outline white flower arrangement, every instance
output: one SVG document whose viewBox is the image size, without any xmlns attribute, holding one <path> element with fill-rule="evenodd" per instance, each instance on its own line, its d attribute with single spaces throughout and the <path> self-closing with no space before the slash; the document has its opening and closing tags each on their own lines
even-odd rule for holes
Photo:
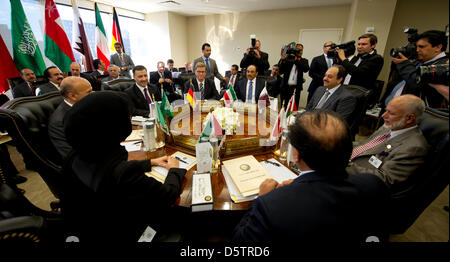
<svg viewBox="0 0 450 262">
<path fill-rule="evenodd" d="M 223 107 L 221 108 L 216 108 L 212 113 L 219 123 L 220 124 L 222 129 L 225 130 L 225 134 L 228 135 L 233 135 L 235 132 L 236 128 L 240 126 L 239 117 L 239 113 L 235 112 L 234 112 L 233 108 Z M 205 119 L 209 119 L 211 113 L 209 113 L 206 117 Z M 203 127 L 206 125 L 207 121 L 204 121 L 203 126 Z"/>
</svg>

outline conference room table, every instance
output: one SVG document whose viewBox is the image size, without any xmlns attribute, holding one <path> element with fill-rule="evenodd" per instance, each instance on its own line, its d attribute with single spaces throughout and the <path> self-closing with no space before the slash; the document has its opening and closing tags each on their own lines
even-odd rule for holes
<svg viewBox="0 0 450 262">
<path fill-rule="evenodd" d="M 225 180 L 220 167 L 218 173 L 211 173 L 211 179 L 213 195 L 213 202 L 214 200 L 213 209 L 215 211 L 242 211 L 248 209 L 250 201 L 238 203 L 234 203 L 231 199 Z M 154 152 L 145 151 L 142 146 L 140 151 L 132 151 L 128 153 L 128 160 L 142 160 L 155 158 L 167 155 L 169 156 L 178 151 L 188 154 L 195 157 L 195 153 L 183 148 L 168 144 Z M 176 203 L 177 206 L 190 208 L 191 201 L 192 176 L 196 168 L 195 164 L 186 174 L 182 184 L 182 192 Z M 282 164 L 286 165 L 286 161 L 281 161 L 275 154 L 266 152 L 262 153 L 251 153 L 258 161 L 262 161 L 273 158 L 277 159 Z M 247 155 L 249 154 L 242 154 L 220 159 L 222 161 Z"/>
</svg>

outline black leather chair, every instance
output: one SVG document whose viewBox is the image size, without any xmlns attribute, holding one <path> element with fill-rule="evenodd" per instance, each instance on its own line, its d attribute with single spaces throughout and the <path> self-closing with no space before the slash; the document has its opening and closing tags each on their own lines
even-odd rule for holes
<svg viewBox="0 0 450 262">
<path fill-rule="evenodd" d="M 48 122 L 51 115 L 63 100 L 59 92 L 55 91 L 41 96 L 17 98 L 6 103 L 0 110 L 0 126 L 4 127 L 12 138 L 14 143 L 21 154 L 28 169 L 32 169 L 39 173 L 52 192 L 57 198 L 61 199 L 62 194 L 60 185 L 62 165 L 61 157 L 56 150 L 50 140 L 48 134 Z"/>
<path fill-rule="evenodd" d="M 41 235 L 46 226 L 44 218 L 39 216 L 23 216 L 19 217 L 15 217 L 0 219 L 0 243 L 37 243 L 41 242 Z"/>
<path fill-rule="evenodd" d="M 427 108 L 420 122 L 419 127 L 430 146 L 430 151 L 424 164 L 413 174 L 408 178 L 408 183 L 403 185 L 402 188 L 395 188 L 396 194 L 393 194 L 390 209 L 390 232 L 394 234 L 400 234 L 405 232 L 414 222 L 420 215 L 446 187 L 449 183 L 449 178 L 448 174 L 450 158 L 449 145 L 449 114 Z"/>
<path fill-rule="evenodd" d="M 370 91 L 366 89 L 359 86 L 351 85 L 347 86 L 343 86 L 348 90 L 356 97 L 357 101 L 355 109 L 352 117 L 353 121 L 354 122 L 348 123 L 353 137 L 353 139 L 358 132 L 359 131 L 359 127 L 366 113 L 369 104 L 368 103 L 368 98 L 370 94 Z"/>
<path fill-rule="evenodd" d="M 116 79 L 118 80 L 107 81 L 109 82 L 104 82 L 102 85 L 102 89 L 104 90 L 123 91 L 128 88 L 135 83 L 135 80 L 133 79 Z"/>
</svg>

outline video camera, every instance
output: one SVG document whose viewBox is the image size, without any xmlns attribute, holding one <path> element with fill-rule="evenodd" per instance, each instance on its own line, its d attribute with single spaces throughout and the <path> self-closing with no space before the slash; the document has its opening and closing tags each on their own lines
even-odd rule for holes
<svg viewBox="0 0 450 262">
<path fill-rule="evenodd" d="M 417 70 L 417 77 L 416 82 L 418 83 L 422 81 L 423 82 L 427 83 L 440 84 L 448 85 L 449 83 L 449 64 L 438 64 L 436 65 L 420 66 Z"/>
<path fill-rule="evenodd" d="M 338 56 L 337 49 L 343 49 L 345 53 L 346 56 L 350 56 L 350 55 L 354 54 L 355 50 L 356 50 L 355 45 L 355 41 L 353 40 L 351 41 L 337 45 L 338 44 L 333 44 L 330 46 L 330 50 L 327 52 L 327 56 L 332 59 L 337 58 Z"/>
<path fill-rule="evenodd" d="M 397 48 L 392 48 L 390 52 L 391 57 L 399 58 L 399 53 L 401 53 L 406 57 L 409 59 L 414 59 L 417 57 L 416 44 L 419 34 L 418 35 L 418 30 L 414 28 L 405 28 L 404 33 L 408 34 L 408 43 L 404 46 Z"/>
<path fill-rule="evenodd" d="M 299 50 L 296 46 L 298 45 L 294 42 L 292 42 L 284 46 L 281 52 L 281 56 L 282 56 L 286 55 L 288 60 L 295 60 L 296 56 L 300 53 L 300 48 Z"/>
</svg>

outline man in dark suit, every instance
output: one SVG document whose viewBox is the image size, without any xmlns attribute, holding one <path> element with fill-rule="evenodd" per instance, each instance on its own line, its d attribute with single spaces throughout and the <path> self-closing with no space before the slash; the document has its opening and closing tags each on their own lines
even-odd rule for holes
<svg viewBox="0 0 450 262">
<path fill-rule="evenodd" d="M 167 96 L 169 100 L 169 102 L 172 102 L 178 99 L 182 99 L 180 95 L 176 94 L 175 91 L 174 85 L 171 72 L 165 68 L 164 62 L 160 61 L 157 64 L 157 71 L 155 72 L 151 72 L 150 75 L 150 84 L 154 85 L 158 88 L 163 89 Z"/>
<path fill-rule="evenodd" d="M 131 78 L 130 71 L 133 69 L 134 65 L 133 61 L 130 56 L 124 53 L 122 43 L 118 42 L 114 44 L 117 53 L 110 56 L 110 63 L 119 66 L 121 70 L 120 75 L 127 78 Z"/>
<path fill-rule="evenodd" d="M 244 102 L 251 103 L 258 103 L 258 99 L 263 89 L 264 89 L 265 83 L 264 79 L 257 78 L 258 72 L 256 65 L 251 65 L 247 67 L 246 77 L 238 82 L 235 88 L 235 92 L 238 99 Z"/>
<path fill-rule="evenodd" d="M 309 68 L 308 59 L 302 58 L 303 48 L 303 44 L 297 44 L 296 47 L 299 51 L 297 53 L 288 55 L 283 55 L 279 63 L 280 67 L 280 72 L 283 76 L 283 82 L 281 90 L 281 100 L 283 104 L 283 101 L 286 108 L 295 90 L 295 102 L 298 107 L 300 94 L 303 89 L 303 73 L 308 72 Z"/>
<path fill-rule="evenodd" d="M 329 41 L 324 44 L 323 49 L 323 54 L 319 56 L 313 58 L 311 63 L 309 72 L 308 73 L 312 80 L 309 86 L 308 91 L 308 95 L 307 102 L 310 101 L 315 91 L 319 86 L 323 86 L 323 78 L 326 72 L 333 64 L 333 59 L 328 57 L 327 54 L 331 47 L 334 43 L 331 41 Z"/>
<path fill-rule="evenodd" d="M 373 235 L 375 228 L 372 222 L 381 223 L 376 217 L 382 217 L 383 212 L 382 205 L 371 204 L 381 202 L 387 198 L 381 199 L 381 192 L 386 192 L 386 187 L 380 180 L 370 176 L 366 177 L 377 183 L 377 187 L 369 188 L 360 188 L 357 183 L 349 182 L 345 168 L 349 160 L 352 149 L 352 139 L 349 131 L 345 123 L 336 113 L 323 110 L 315 110 L 306 112 L 298 116 L 294 124 L 289 127 L 289 140 L 292 147 L 293 159 L 301 172 L 297 178 L 278 184 L 274 179 L 268 179 L 261 183 L 259 190 L 259 197 L 254 200 L 247 213 L 234 230 L 234 241 L 242 242 L 321 243 L 364 242 L 368 236 Z"/>
<path fill-rule="evenodd" d="M 48 128 L 48 132 L 50 140 L 64 160 L 68 155 L 73 148 L 67 142 L 64 130 L 64 124 L 63 122 L 65 114 L 69 111 L 74 104 L 80 100 L 85 96 L 92 92 L 92 88 L 89 82 L 85 79 L 75 76 L 71 76 L 64 79 L 61 83 L 61 88 L 60 92 L 64 99 L 61 103 L 56 109 L 51 116 L 49 120 Z"/>
<path fill-rule="evenodd" d="M 128 98 L 133 109 L 132 111 L 133 116 L 138 116 L 149 117 L 150 112 L 150 108 L 149 106 L 152 102 L 161 101 L 161 95 L 160 88 L 157 88 L 155 85 L 149 84 L 148 79 L 147 71 L 145 67 L 141 65 L 139 65 L 133 68 L 133 73 L 136 83 L 134 84 L 124 91 L 128 96 Z"/>
<path fill-rule="evenodd" d="M 246 68 L 251 65 L 255 65 L 258 69 L 258 73 L 260 76 L 264 76 L 265 71 L 269 69 L 270 65 L 268 61 L 268 54 L 262 51 L 261 50 L 261 44 L 260 40 L 256 40 L 255 42 L 255 46 L 250 48 L 247 48 L 246 52 L 240 63 L 240 67 L 243 69 Z"/>
<path fill-rule="evenodd" d="M 357 49 L 358 55 L 354 57 L 349 61 L 346 57 L 345 50 L 341 49 L 337 50 L 340 62 L 344 67 L 348 74 L 343 83 L 347 85 L 357 85 L 370 90 L 374 90 L 376 80 L 384 64 L 384 60 L 382 56 L 377 54 L 375 49 L 377 42 L 377 37 L 372 34 L 364 34 L 358 38 L 358 44 Z"/>
<path fill-rule="evenodd" d="M 33 87 L 34 82 L 37 80 L 33 70 L 25 68 L 20 71 L 20 75 L 24 82 L 14 87 L 12 91 L 13 95 L 14 98 L 30 96 L 35 96 L 34 92 Z"/>
<path fill-rule="evenodd" d="M 323 109 L 333 111 L 337 113 L 350 125 L 353 117 L 357 101 L 355 96 L 349 91 L 343 87 L 342 83 L 345 76 L 345 68 L 340 65 L 335 65 L 328 69 L 323 79 L 324 85 L 318 88 L 304 110 Z"/>
<path fill-rule="evenodd" d="M 64 78 L 63 74 L 59 68 L 55 66 L 49 66 L 44 72 L 44 76 L 50 81 L 47 83 L 39 86 L 36 90 L 36 95 L 43 95 L 43 94 L 55 91 L 59 91 L 60 89 L 60 84 Z"/>
<path fill-rule="evenodd" d="M 103 76 L 108 76 L 108 71 L 106 71 L 106 66 L 102 60 L 100 59 L 95 59 L 93 62 L 93 64 L 95 71 L 92 72 L 91 75 L 94 79 L 100 78 Z"/>
<path fill-rule="evenodd" d="M 222 97 L 223 95 L 229 88 L 231 86 L 234 88 L 236 85 L 241 79 L 240 74 L 238 74 L 239 69 L 238 65 L 234 64 L 231 66 L 231 70 L 228 72 L 226 72 L 225 76 L 230 80 L 221 82 L 221 87 L 220 96 Z"/>
<path fill-rule="evenodd" d="M 187 94 L 191 88 L 197 100 L 207 100 L 209 99 L 214 100 L 219 100 L 220 98 L 219 94 L 216 88 L 213 80 L 209 78 L 206 78 L 207 73 L 207 69 L 206 65 L 202 62 L 198 62 L 195 67 L 195 74 L 196 78 L 190 81 L 186 81 L 183 94 Z"/>
<path fill-rule="evenodd" d="M 167 61 L 168 71 L 173 72 L 178 72 L 178 69 L 174 67 L 174 60 L 172 59 L 168 59 Z"/>
<path fill-rule="evenodd" d="M 272 97 L 276 97 L 280 94 L 281 90 L 281 86 L 283 81 L 283 77 L 280 75 L 279 66 L 280 65 L 276 64 L 274 65 L 273 66 L 270 75 L 271 79 L 267 81 L 268 87 L 268 92 Z"/>
</svg>

